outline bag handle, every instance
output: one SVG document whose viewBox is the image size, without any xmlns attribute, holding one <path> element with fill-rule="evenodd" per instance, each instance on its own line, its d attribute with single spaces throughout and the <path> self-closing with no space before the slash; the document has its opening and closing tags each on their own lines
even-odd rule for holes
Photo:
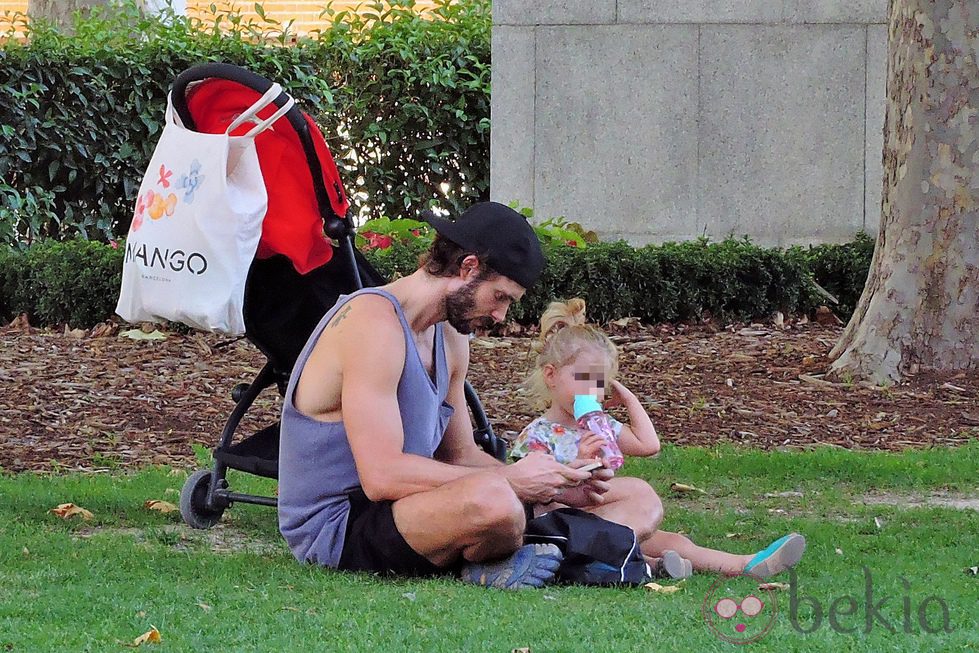
<svg viewBox="0 0 979 653">
<path fill-rule="evenodd" d="M 263 121 L 258 123 L 248 132 L 243 136 L 246 138 L 253 137 L 263 132 L 284 115 L 295 105 L 294 99 L 290 96 L 285 104 L 269 117 Z"/>
<path fill-rule="evenodd" d="M 165 121 L 177 125 L 181 127 L 185 127 L 183 120 L 175 109 L 172 96 L 172 91 L 167 94 L 167 107 L 165 115 Z"/>
<path fill-rule="evenodd" d="M 229 134 L 243 123 L 256 119 L 257 113 L 273 102 L 282 92 L 281 86 L 277 83 L 273 83 L 271 87 L 252 105 L 242 113 L 233 121 L 228 126 L 225 133 Z"/>
</svg>

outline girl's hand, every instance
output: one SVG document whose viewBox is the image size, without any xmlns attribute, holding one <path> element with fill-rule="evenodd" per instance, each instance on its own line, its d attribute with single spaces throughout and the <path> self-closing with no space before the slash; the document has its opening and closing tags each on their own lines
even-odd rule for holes
<svg viewBox="0 0 979 653">
<path fill-rule="evenodd" d="M 615 475 L 614 471 L 604 467 L 593 470 L 590 477 L 580 487 L 576 488 L 580 493 L 571 495 L 570 500 L 582 500 L 586 502 L 575 507 L 590 505 L 598 505 L 604 502 L 604 496 L 611 488 L 609 482 Z M 595 460 L 578 459 L 569 463 L 569 467 L 578 468 Z"/>
<path fill-rule="evenodd" d="M 568 506 L 580 508 L 601 505 L 604 501 L 604 495 L 610 490 L 611 486 L 608 482 L 613 473 L 609 470 L 595 470 L 591 479 L 576 487 L 564 490 L 553 499 L 555 501 Z"/>
<path fill-rule="evenodd" d="M 577 459 L 593 459 L 601 457 L 601 447 L 605 442 L 603 437 L 593 433 L 589 433 L 580 439 L 578 444 Z"/>
<path fill-rule="evenodd" d="M 612 392 L 610 398 L 603 403 L 606 409 L 618 406 L 625 406 L 628 399 L 635 398 L 634 394 L 620 382 L 616 380 L 611 380 L 610 387 Z"/>
</svg>

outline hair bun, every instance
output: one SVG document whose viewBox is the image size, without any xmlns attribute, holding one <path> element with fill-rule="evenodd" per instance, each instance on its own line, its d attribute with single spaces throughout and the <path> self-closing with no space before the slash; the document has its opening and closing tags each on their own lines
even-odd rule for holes
<svg viewBox="0 0 979 653">
<path fill-rule="evenodd" d="M 566 302 L 552 301 L 541 317 L 540 324 L 540 344 L 543 345 L 547 340 L 564 327 L 582 325 L 586 323 L 585 309 L 586 305 L 584 300 L 580 298 L 574 298 Z"/>
<path fill-rule="evenodd" d="M 586 324 L 586 306 L 585 301 L 581 298 L 573 298 L 566 303 L 566 305 L 570 321 L 570 325 Z"/>
</svg>

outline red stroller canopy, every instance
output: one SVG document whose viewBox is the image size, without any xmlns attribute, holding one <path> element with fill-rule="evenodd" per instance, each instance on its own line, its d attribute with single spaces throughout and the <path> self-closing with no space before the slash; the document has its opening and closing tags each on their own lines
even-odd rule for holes
<svg viewBox="0 0 979 653">
<path fill-rule="evenodd" d="M 333 157 L 314 121 L 303 112 L 320 166 L 330 206 L 319 207 L 313 184 L 312 171 L 299 137 L 290 122 L 283 117 L 269 129 L 256 137 L 256 148 L 268 198 L 268 207 L 256 256 L 262 260 L 278 254 L 286 255 L 298 273 L 305 274 L 329 261 L 334 253 L 331 243 L 324 233 L 323 210 L 330 210 L 338 218 L 345 218 L 349 207 Z M 262 94 L 237 82 L 218 78 L 211 78 L 187 88 L 187 107 L 194 120 L 197 131 L 208 133 L 223 133 L 236 117 L 260 98 Z M 268 118 L 278 109 L 273 103 L 258 113 L 260 119 Z M 236 128 L 231 135 L 243 135 L 254 125 L 247 123 Z"/>
</svg>

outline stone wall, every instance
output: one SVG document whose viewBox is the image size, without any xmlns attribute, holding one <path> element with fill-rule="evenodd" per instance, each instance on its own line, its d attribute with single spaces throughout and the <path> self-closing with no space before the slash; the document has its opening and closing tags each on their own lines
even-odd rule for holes
<svg viewBox="0 0 979 653">
<path fill-rule="evenodd" d="M 539 218 L 563 216 L 598 231 L 603 238 L 624 238 L 635 244 L 688 239 L 706 234 L 714 239 L 746 235 L 761 245 L 849 241 L 860 230 L 877 233 L 880 209 L 887 50 L 887 0 L 494 0 L 491 194 L 494 200 L 532 207 Z"/>
</svg>

